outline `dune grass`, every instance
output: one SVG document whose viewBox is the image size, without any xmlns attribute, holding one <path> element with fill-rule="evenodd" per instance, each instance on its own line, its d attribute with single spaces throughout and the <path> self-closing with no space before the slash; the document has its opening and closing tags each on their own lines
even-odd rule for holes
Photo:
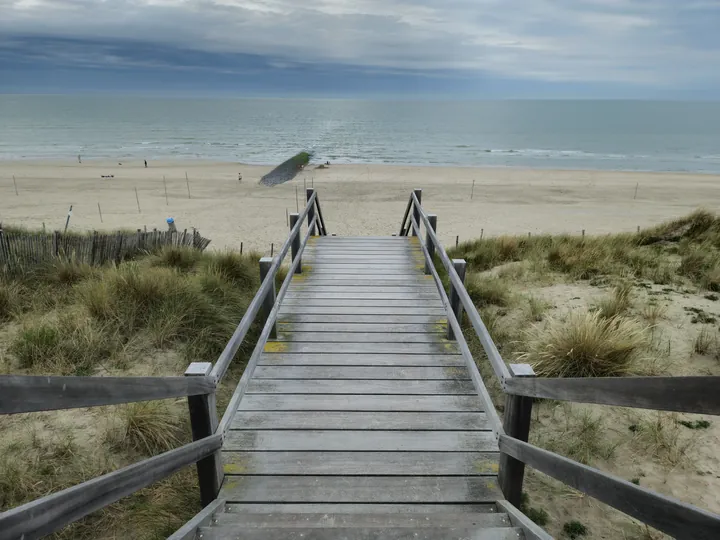
<svg viewBox="0 0 720 540">
<path fill-rule="evenodd" d="M 5 330 L 1 371 L 22 374 L 73 375 L 133 374 L 182 375 L 189 361 L 216 361 L 259 286 L 258 254 L 204 253 L 188 248 L 166 247 L 159 252 L 117 265 L 96 267 L 61 261 L 36 267 L 18 276 L 3 276 L 0 280 L 0 330 Z M 25 414 L 29 429 L 15 417 L 0 419 L 6 441 L 0 442 L 0 510 L 5 510 L 191 441 L 185 401 L 167 402 L 148 402 L 71 412 L 92 421 L 77 421 L 77 429 L 58 434 L 54 423 L 39 413 Z M 165 538 L 200 509 L 194 467 L 190 467 L 70 526 L 53 536 L 61 539 L 132 538 L 152 540 Z M 219 407 L 238 379 L 260 330 L 256 323 L 238 354 L 218 394 Z M 86 440 L 93 425 L 108 425 L 91 442 Z"/>
</svg>

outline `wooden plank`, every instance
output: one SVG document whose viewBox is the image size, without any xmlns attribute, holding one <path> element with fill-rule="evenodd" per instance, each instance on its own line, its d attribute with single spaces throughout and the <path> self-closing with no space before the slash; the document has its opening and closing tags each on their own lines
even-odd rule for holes
<svg viewBox="0 0 720 540">
<path fill-rule="evenodd" d="M 401 300 L 418 299 L 426 299 L 430 300 L 439 299 L 439 296 L 436 290 L 418 291 L 409 290 L 402 292 L 381 292 L 377 293 L 371 292 L 328 292 L 321 289 L 319 290 L 311 290 L 288 293 L 285 297 L 284 302 L 293 300 L 313 298 L 318 299 L 336 299 L 340 300 L 359 299 Z"/>
<path fill-rule="evenodd" d="M 260 379 L 252 379 L 249 384 L 247 390 L 247 394 L 372 394 L 395 395 L 474 395 L 475 391 L 471 382 L 467 380 L 331 380 L 324 379 L 314 380 Z"/>
<path fill-rule="evenodd" d="M 386 293 L 394 295 L 408 295 L 409 298 L 413 293 L 421 295 L 425 294 L 429 294 L 437 298 L 438 292 L 434 283 L 424 283 L 420 285 L 401 284 L 392 286 L 343 286 L 329 285 L 321 289 L 315 288 L 303 288 L 298 282 L 290 285 L 286 297 L 310 295 L 330 295 L 339 294 L 341 298 L 344 294 L 357 295 L 374 294 L 381 295 Z"/>
<path fill-rule="evenodd" d="M 436 528 L 432 527 L 416 529 L 406 527 L 346 528 L 307 528 L 249 529 L 241 531 L 233 525 L 227 528 L 215 527 L 202 529 L 202 540 L 436 540 L 440 538 L 444 540 L 519 540 L 522 529 L 503 527 L 483 528 L 469 527 Z"/>
<path fill-rule="evenodd" d="M 304 412 L 281 411 L 283 412 L 238 412 L 235 417 L 231 426 L 232 430 L 259 429 L 324 429 L 328 430 L 335 429 L 344 430 L 350 426 L 356 430 L 439 430 L 464 430 L 469 431 L 490 429 L 485 413 L 473 412 L 436 413 L 432 412 L 417 413 L 413 412 L 353 412 L 331 411 L 317 412 L 311 416 Z"/>
<path fill-rule="evenodd" d="M 283 306 L 327 307 L 334 307 L 338 308 L 349 307 L 386 307 L 409 308 L 420 308 L 418 309 L 432 308 L 440 310 L 444 309 L 439 297 L 432 299 L 394 299 L 390 300 L 384 299 L 357 299 L 317 298 L 283 299 Z"/>
<path fill-rule="evenodd" d="M 349 476 L 332 477 L 324 476 L 232 476 L 226 478 L 221 495 L 231 502 L 246 502 L 261 501 L 269 503 L 281 502 L 290 503 L 310 503 L 317 502 L 350 503 L 488 503 L 503 498 L 494 478 L 481 476 L 469 477 L 402 477 L 380 476 L 365 477 Z"/>
<path fill-rule="evenodd" d="M 634 484 L 625 480 L 505 435 L 500 435 L 500 450 L 542 472 L 675 538 L 691 540 L 708 540 L 720 538 L 720 515 L 693 506 Z"/>
<path fill-rule="evenodd" d="M 67 409 L 190 396 L 213 393 L 216 385 L 212 379 L 203 377 L 78 377 L 2 375 L 0 379 L 0 414 L 11 414 L 38 411 Z"/>
<path fill-rule="evenodd" d="M 466 367 L 466 361 L 461 355 L 454 354 L 430 355 L 382 354 L 316 354 L 277 353 L 273 354 L 263 354 L 258 364 L 265 365 L 276 365 L 283 366 L 290 365 L 359 366 L 449 366 Z"/>
<path fill-rule="evenodd" d="M 400 277 L 386 276 L 379 278 L 359 278 L 353 279 L 347 275 L 342 278 L 329 276 L 322 276 L 297 279 L 297 277 L 293 277 L 293 285 L 296 285 L 296 290 L 300 289 L 317 288 L 327 289 L 332 286 L 339 287 L 367 287 L 371 286 L 376 287 L 401 286 L 421 286 L 429 283 L 426 276 L 404 276 Z"/>
<path fill-rule="evenodd" d="M 19 538 L 30 539 L 39 538 L 56 530 L 174 473 L 182 468 L 198 461 L 219 449 L 222 443 L 221 436 L 218 434 L 147 459 L 72 487 L 25 504 L 0 514 L 0 533 L 4 539 Z"/>
<path fill-rule="evenodd" d="M 399 514 L 360 513 L 330 514 L 325 512 L 315 513 L 298 513 L 292 514 L 277 512 L 279 513 L 254 513 L 242 515 L 235 513 L 227 513 L 219 514 L 216 519 L 218 525 L 222 526 L 231 525 L 241 530 L 248 528 L 270 528 L 293 527 L 320 528 L 337 527 L 341 528 L 374 527 L 402 527 L 415 528 L 464 526 L 485 527 L 511 527 L 510 519 L 506 513 L 487 513 L 476 515 L 470 515 L 466 513 L 446 513 L 430 515 L 412 514 L 403 515 Z"/>
<path fill-rule="evenodd" d="M 278 342 L 298 342 L 345 343 L 430 343 L 453 344 L 454 342 L 444 339 L 444 337 L 436 333 L 408 333 L 376 332 L 372 333 L 354 332 L 340 333 L 342 332 L 306 332 L 292 331 L 278 334 Z"/>
<path fill-rule="evenodd" d="M 357 430 L 236 430 L 229 431 L 223 445 L 223 452 L 234 451 L 307 451 L 314 452 L 329 451 L 372 452 L 377 451 L 400 452 L 452 452 L 497 451 L 497 443 L 491 431 L 387 431 L 377 430 L 369 434 L 365 431 Z"/>
<path fill-rule="evenodd" d="M 261 365 L 256 368 L 252 378 L 256 380 L 267 379 L 302 379 L 330 380 L 347 379 L 386 380 L 469 380 L 469 374 L 467 369 L 454 367 L 394 367 L 340 366 L 271 366 Z"/>
<path fill-rule="evenodd" d="M 506 513 L 513 526 L 522 529 L 526 540 L 553 540 L 553 538 L 521 511 L 506 500 L 497 501 L 498 511 Z"/>
<path fill-rule="evenodd" d="M 351 323 L 404 324 L 412 323 L 429 324 L 447 324 L 447 319 L 445 315 L 421 315 L 413 313 L 397 315 L 373 315 L 351 314 L 347 315 L 317 314 L 296 314 L 288 313 L 278 315 L 278 324 L 287 323 L 306 322 L 323 323 L 327 322 L 342 323 Z"/>
<path fill-rule="evenodd" d="M 414 308 L 408 308 L 388 306 L 374 307 L 357 307 L 335 306 L 318 306 L 286 305 L 282 304 L 280 308 L 280 314 L 318 314 L 341 315 L 401 315 L 410 311 L 416 314 L 441 316 L 446 315 L 445 309 L 441 307 L 436 307 L 426 306 Z"/>
<path fill-rule="evenodd" d="M 693 376 L 689 377 L 647 377 L 569 378 L 557 379 L 535 378 L 514 378 L 507 381 L 507 391 L 512 394 L 584 403 L 593 403 L 627 407 L 704 414 L 720 415 L 720 393 L 716 391 L 720 386 L 720 376 Z"/>
<path fill-rule="evenodd" d="M 372 323 L 335 323 L 331 322 L 299 323 L 278 323 L 278 331 L 280 336 L 289 332 L 317 332 L 330 333 L 334 332 L 343 333 L 353 332 L 364 333 L 384 333 L 388 332 L 403 333 L 428 334 L 432 333 L 439 334 L 439 338 L 444 338 L 445 330 L 445 326 L 441 324 L 394 324 Z"/>
<path fill-rule="evenodd" d="M 353 411 L 416 412 L 483 412 L 484 410 L 479 398 L 472 396 L 444 395 L 440 396 L 392 396 L 388 395 L 378 396 L 356 395 L 281 395 L 253 394 L 244 396 L 238 407 L 239 411 Z"/>
<path fill-rule="evenodd" d="M 443 344 L 439 343 L 347 343 L 339 344 L 291 342 L 268 342 L 265 346 L 264 352 L 293 353 L 327 353 L 331 352 L 377 354 L 435 354 L 450 353 L 454 354 L 458 352 L 457 345 L 451 342 Z"/>
<path fill-rule="evenodd" d="M 316 513 L 320 512 L 329 514 L 350 513 L 410 514 L 447 513 L 468 513 L 472 514 L 497 512 L 496 505 L 492 503 L 480 504 L 392 504 L 360 503 L 322 503 L 290 504 L 276 503 L 272 504 L 266 503 L 231 503 L 226 505 L 226 513 L 254 513 L 258 512 L 289 513 Z"/>
</svg>

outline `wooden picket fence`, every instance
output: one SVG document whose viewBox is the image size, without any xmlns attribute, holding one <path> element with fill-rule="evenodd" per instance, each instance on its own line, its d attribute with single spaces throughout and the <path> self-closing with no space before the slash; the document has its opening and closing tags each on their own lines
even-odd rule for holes
<svg viewBox="0 0 720 540">
<path fill-rule="evenodd" d="M 56 259 L 70 260 L 95 265 L 101 265 L 108 262 L 118 263 L 145 253 L 155 252 L 164 246 L 180 246 L 191 247 L 202 251 L 209 245 L 210 240 L 201 236 L 196 230 L 176 232 L 152 230 L 147 232 L 139 228 L 136 232 L 122 231 L 106 234 L 95 232 L 86 235 L 66 234 L 57 231 L 53 233 L 18 231 L 4 231 L 0 225 L 0 270 L 13 271 L 32 265 Z"/>
</svg>

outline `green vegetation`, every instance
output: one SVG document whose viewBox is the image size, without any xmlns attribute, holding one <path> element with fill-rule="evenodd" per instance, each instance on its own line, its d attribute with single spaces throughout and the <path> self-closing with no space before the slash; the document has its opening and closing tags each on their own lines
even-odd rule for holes
<svg viewBox="0 0 720 540">
<path fill-rule="evenodd" d="M 205 253 L 188 248 L 168 247 L 133 261 L 93 268 L 83 264 L 60 261 L 37 266 L 21 275 L 0 278 L 0 369 L 3 373 L 65 375 L 181 375 L 190 361 L 216 361 L 259 286 L 258 254 L 242 255 L 233 252 Z M 186 401 L 169 400 L 51 413 L 37 413 L 0 418 L 3 440 L 0 444 L 0 510 L 5 510 L 191 441 Z M 53 535 L 63 539 L 81 539 L 119 537 L 153 540 L 165 538 L 200 509 L 194 466 L 165 479 Z M 254 326 L 218 392 L 219 412 L 223 410 L 261 328 Z"/>
<path fill-rule="evenodd" d="M 580 522 L 573 520 L 574 521 L 566 522 L 563 526 L 563 532 L 572 540 L 574 540 L 581 536 L 587 535 L 588 531 L 587 527 Z"/>
<path fill-rule="evenodd" d="M 693 421 L 679 420 L 677 423 L 689 429 L 695 430 L 702 429 L 706 429 L 710 427 L 711 423 L 706 420 L 699 420 Z"/>
<path fill-rule="evenodd" d="M 304 151 L 297 154 L 284 162 L 262 177 L 260 183 L 269 186 L 280 184 L 291 180 L 307 165 L 312 157 L 312 154 Z"/>
<path fill-rule="evenodd" d="M 543 509 L 530 506 L 529 501 L 529 496 L 527 492 L 522 492 L 520 510 L 532 520 L 532 521 L 541 526 L 545 526 L 549 521 L 549 514 Z"/>
</svg>

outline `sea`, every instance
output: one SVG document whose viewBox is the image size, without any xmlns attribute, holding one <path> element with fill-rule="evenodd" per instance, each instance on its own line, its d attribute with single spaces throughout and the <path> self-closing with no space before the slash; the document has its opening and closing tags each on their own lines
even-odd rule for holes
<svg viewBox="0 0 720 540">
<path fill-rule="evenodd" d="M 488 101 L 205 98 L 106 96 L 0 95 L 0 160 L 76 159 L 78 154 L 88 159 L 207 160 L 269 165 L 277 164 L 300 151 L 311 151 L 317 162 L 543 168 L 720 173 L 720 102 L 556 100 L 522 100 Z"/>
</svg>

